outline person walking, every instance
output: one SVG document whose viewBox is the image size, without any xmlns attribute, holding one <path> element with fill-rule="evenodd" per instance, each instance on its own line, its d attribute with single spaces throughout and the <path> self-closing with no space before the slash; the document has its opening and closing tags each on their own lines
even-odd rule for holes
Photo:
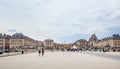
<svg viewBox="0 0 120 69">
<path fill-rule="evenodd" d="M 38 51 L 40 57 L 41 51 L 40 46 L 39 48 L 38 46 Z"/>
<path fill-rule="evenodd" d="M 42 48 L 42 56 L 44 56 L 44 48 Z"/>
<path fill-rule="evenodd" d="M 41 51 L 41 50 L 38 50 L 39 55 L 40 57 Z"/>
<path fill-rule="evenodd" d="M 24 54 L 24 51 L 22 49 L 21 53 Z"/>
</svg>

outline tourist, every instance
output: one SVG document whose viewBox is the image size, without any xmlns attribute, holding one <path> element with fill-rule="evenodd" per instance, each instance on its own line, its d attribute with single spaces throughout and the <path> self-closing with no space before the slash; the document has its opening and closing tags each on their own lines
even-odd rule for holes
<svg viewBox="0 0 120 69">
<path fill-rule="evenodd" d="M 44 56 L 44 48 L 42 48 L 42 56 Z"/>
<path fill-rule="evenodd" d="M 22 49 L 21 53 L 24 54 L 24 51 Z"/>
<path fill-rule="evenodd" d="M 39 46 L 38 49 L 38 53 L 40 57 L 41 52 L 41 48 Z"/>
<path fill-rule="evenodd" d="M 38 50 L 39 55 L 40 57 L 41 51 L 41 50 Z"/>
</svg>

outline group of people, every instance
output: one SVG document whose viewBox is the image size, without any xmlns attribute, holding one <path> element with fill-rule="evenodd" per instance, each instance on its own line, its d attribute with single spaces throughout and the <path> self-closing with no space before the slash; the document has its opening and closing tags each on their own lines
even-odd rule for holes
<svg viewBox="0 0 120 69">
<path fill-rule="evenodd" d="M 44 55 L 44 48 L 40 48 L 38 51 L 40 57 L 41 53 L 43 57 Z"/>
</svg>

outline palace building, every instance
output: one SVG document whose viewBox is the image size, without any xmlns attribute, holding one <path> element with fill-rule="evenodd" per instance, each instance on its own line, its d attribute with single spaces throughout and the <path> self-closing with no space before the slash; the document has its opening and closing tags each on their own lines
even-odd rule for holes
<svg viewBox="0 0 120 69">
<path fill-rule="evenodd" d="M 13 35 L 12 36 L 10 40 L 10 48 L 14 49 L 12 48 L 19 48 L 21 47 L 26 48 L 24 47 L 29 48 L 36 47 L 37 46 L 37 42 L 34 40 L 26 36 L 25 36 L 21 33 L 16 33 Z"/>
<path fill-rule="evenodd" d="M 54 40 L 50 39 L 46 39 L 45 41 L 44 39 L 44 45 L 46 49 L 50 49 L 54 47 Z"/>
<path fill-rule="evenodd" d="M 0 49 L 4 49 L 5 50 L 10 48 L 9 43 L 9 39 L 12 37 L 10 35 L 2 34 L 0 34 Z"/>
<path fill-rule="evenodd" d="M 95 49 L 96 47 L 96 49 L 100 49 L 103 48 L 105 52 L 106 51 L 120 51 L 120 35 L 118 34 L 113 34 L 112 37 L 107 37 L 100 40 L 99 41 L 94 33 L 90 38 L 88 42 L 89 42 L 89 47 L 91 47 Z"/>
<path fill-rule="evenodd" d="M 29 37 L 24 35 L 21 33 L 16 33 L 12 35 L 12 36 L 4 34 L 0 34 L 0 51 L 1 49 L 4 50 L 10 49 L 11 50 L 27 48 L 28 49 L 34 49 L 40 47 L 45 47 L 47 49 L 57 49 L 57 50 L 61 49 L 65 49 L 69 50 L 74 46 L 75 46 L 80 50 L 99 51 L 97 50 L 104 51 L 120 51 L 120 35 L 118 34 L 114 34 L 110 37 L 107 37 L 100 40 L 100 38 L 99 40 L 95 34 L 92 34 L 88 41 L 84 39 L 81 39 L 76 41 L 72 43 L 64 44 L 65 43 L 61 44 L 54 42 L 55 41 L 51 39 L 47 39 L 43 41 L 37 41 Z"/>
<path fill-rule="evenodd" d="M 88 44 L 87 40 L 83 39 L 79 39 L 81 40 L 77 40 L 75 43 L 76 47 L 79 49 L 83 50 L 87 48 L 88 48 Z"/>
</svg>

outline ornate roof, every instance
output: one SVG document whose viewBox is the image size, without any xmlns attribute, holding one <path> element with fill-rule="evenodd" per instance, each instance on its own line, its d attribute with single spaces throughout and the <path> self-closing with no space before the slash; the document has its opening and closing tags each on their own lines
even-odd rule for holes
<svg viewBox="0 0 120 69">
<path fill-rule="evenodd" d="M 12 35 L 12 38 L 25 38 L 25 36 L 21 33 L 16 33 Z"/>
<path fill-rule="evenodd" d="M 92 37 L 89 38 L 90 41 L 96 41 L 97 39 L 96 35 L 94 34 L 90 36 Z"/>
</svg>

